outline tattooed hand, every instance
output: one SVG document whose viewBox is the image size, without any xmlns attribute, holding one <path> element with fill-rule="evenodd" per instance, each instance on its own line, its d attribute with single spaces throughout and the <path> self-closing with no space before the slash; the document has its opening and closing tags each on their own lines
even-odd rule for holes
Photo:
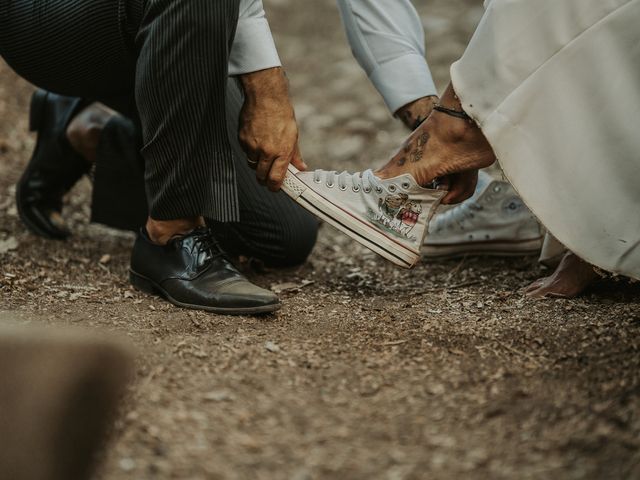
<svg viewBox="0 0 640 480">
<path fill-rule="evenodd" d="M 409 172 L 421 186 L 428 186 L 437 178 L 439 182 L 439 188 L 449 190 L 443 201 L 444 204 L 458 203 L 468 198 L 474 193 L 477 180 L 477 170 L 491 165 L 495 160 L 493 150 L 477 125 L 471 120 L 448 115 L 439 111 L 434 111 L 411 135 L 404 143 L 401 148 L 384 167 L 376 172 L 377 176 L 386 180 Z M 450 84 L 441 102 L 446 108 L 461 112 L 462 107 Z"/>
</svg>

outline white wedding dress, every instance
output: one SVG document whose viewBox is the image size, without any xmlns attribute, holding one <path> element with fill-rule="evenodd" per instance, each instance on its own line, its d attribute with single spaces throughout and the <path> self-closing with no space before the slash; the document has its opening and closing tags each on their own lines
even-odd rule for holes
<svg viewBox="0 0 640 480">
<path fill-rule="evenodd" d="M 607 271 L 640 279 L 640 0 L 487 0 L 485 15 L 464 55 L 451 69 L 452 82 L 466 112 L 476 120 L 495 151 L 505 173 L 525 202 L 552 234 L 568 248 L 585 260 Z"/>
</svg>

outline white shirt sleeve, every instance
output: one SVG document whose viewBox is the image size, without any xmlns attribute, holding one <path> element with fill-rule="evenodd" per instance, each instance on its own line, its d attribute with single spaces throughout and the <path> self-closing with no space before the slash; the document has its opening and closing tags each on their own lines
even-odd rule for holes
<svg viewBox="0 0 640 480">
<path fill-rule="evenodd" d="M 425 58 L 425 45 L 424 30 L 419 16 L 410 0 L 337 0 L 347 35 L 354 55 L 375 87 L 383 97 L 390 111 L 394 113 L 403 106 L 425 96 L 437 95 L 437 91 Z"/>
<path fill-rule="evenodd" d="M 276 48 L 261 0 L 241 0 L 240 4 L 239 19 L 229 58 L 229 75 L 234 76 L 280 66 L 281 62 Z"/>
</svg>

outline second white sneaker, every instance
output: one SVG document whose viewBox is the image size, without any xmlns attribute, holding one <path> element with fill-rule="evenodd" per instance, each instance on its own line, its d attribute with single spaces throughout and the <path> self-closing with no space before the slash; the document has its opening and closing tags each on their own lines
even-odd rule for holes
<svg viewBox="0 0 640 480">
<path fill-rule="evenodd" d="M 436 214 L 431 222 L 428 235 L 423 246 L 423 256 L 430 258 L 442 258 L 469 255 L 495 255 L 506 256 L 536 254 L 540 252 L 543 238 L 543 232 L 537 220 L 508 182 L 494 179 L 486 172 L 480 170 L 478 185 L 474 196 L 461 204 Z"/>
<path fill-rule="evenodd" d="M 376 177 L 371 170 L 351 174 L 347 172 L 338 173 L 334 171 L 317 170 L 313 172 L 301 172 L 290 165 L 282 190 L 303 207 L 355 240 L 394 263 L 406 268 L 412 268 L 420 259 L 420 249 L 427 231 L 429 221 L 446 192 L 439 190 L 421 188 L 411 175 L 407 174 L 390 179 L 383 180 Z"/>
</svg>

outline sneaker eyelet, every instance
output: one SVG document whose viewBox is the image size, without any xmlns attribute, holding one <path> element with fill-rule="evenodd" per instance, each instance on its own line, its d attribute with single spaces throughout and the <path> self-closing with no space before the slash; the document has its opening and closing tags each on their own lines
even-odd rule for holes
<svg viewBox="0 0 640 480">
<path fill-rule="evenodd" d="M 357 192 L 356 193 L 360 191 L 360 187 L 355 185 L 352 188 L 353 192 Z"/>
<path fill-rule="evenodd" d="M 364 188 L 363 191 L 368 194 L 369 192 L 370 194 L 372 190 L 369 186 L 369 188 Z"/>
<path fill-rule="evenodd" d="M 403 182 L 402 184 L 402 188 L 406 190 L 409 190 L 410 188 L 410 184 L 407 182 Z"/>
<path fill-rule="evenodd" d="M 377 186 L 375 189 L 376 193 L 381 194 L 382 194 L 384 190 L 383 189 L 382 187 Z"/>
<path fill-rule="evenodd" d="M 319 178 L 315 178 L 313 179 L 314 183 L 319 184 L 321 183 L 321 179 Z"/>
<path fill-rule="evenodd" d="M 388 188 L 390 192 L 395 192 L 397 188 L 396 186 L 392 184 Z"/>
<path fill-rule="evenodd" d="M 331 183 L 327 182 L 326 185 L 329 188 L 333 188 L 335 184 L 333 183 Z"/>
<path fill-rule="evenodd" d="M 345 185 L 343 186 L 339 186 L 339 188 L 341 191 L 345 191 L 347 190 L 347 186 Z"/>
</svg>

